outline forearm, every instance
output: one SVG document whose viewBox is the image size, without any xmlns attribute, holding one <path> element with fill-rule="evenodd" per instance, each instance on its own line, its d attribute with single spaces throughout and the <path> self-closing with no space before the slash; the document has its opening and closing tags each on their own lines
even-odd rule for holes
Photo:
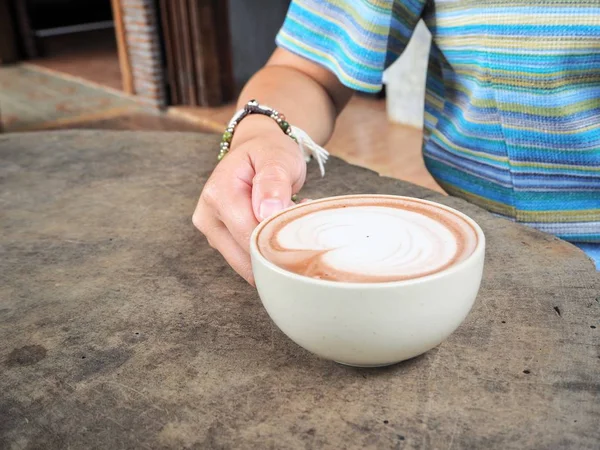
<svg viewBox="0 0 600 450">
<path fill-rule="evenodd" d="M 241 107 L 251 99 L 256 99 L 261 103 L 276 109 L 285 115 L 289 123 L 299 127 L 308 133 L 314 141 L 321 145 L 325 144 L 332 134 L 335 123 L 337 112 L 332 100 L 322 86 L 306 75 L 292 68 L 280 66 L 266 66 L 251 79 L 242 91 L 237 105 Z M 265 125 L 272 125 L 270 122 Z"/>
<path fill-rule="evenodd" d="M 243 107 L 249 100 L 254 99 L 277 110 L 285 115 L 289 123 L 302 129 L 318 144 L 324 145 L 332 135 L 337 116 L 351 96 L 351 91 L 340 84 L 335 77 L 324 69 L 287 52 L 278 49 L 266 66 L 254 75 L 244 88 L 238 101 L 238 107 Z M 257 115 L 245 119 L 239 126 L 234 141 L 234 145 L 263 133 L 277 132 L 277 127 L 271 119 Z"/>
</svg>

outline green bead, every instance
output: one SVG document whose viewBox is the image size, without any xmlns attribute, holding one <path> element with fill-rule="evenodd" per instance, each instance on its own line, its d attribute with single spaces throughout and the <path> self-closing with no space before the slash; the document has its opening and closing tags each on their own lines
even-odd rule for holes
<svg viewBox="0 0 600 450">
<path fill-rule="evenodd" d="M 295 203 L 297 203 L 298 199 L 298 198 L 297 194 L 293 194 L 295 195 L 292 195 L 291 200 Z"/>
<path fill-rule="evenodd" d="M 222 137 L 222 141 L 225 142 L 230 143 L 233 136 L 231 132 L 225 132 Z"/>
<path fill-rule="evenodd" d="M 287 131 L 287 130 L 289 127 L 289 123 L 286 121 L 281 121 L 279 124 L 283 131 Z"/>
<path fill-rule="evenodd" d="M 218 161 L 221 161 L 224 157 L 226 154 L 226 152 L 220 152 L 218 155 Z"/>
</svg>

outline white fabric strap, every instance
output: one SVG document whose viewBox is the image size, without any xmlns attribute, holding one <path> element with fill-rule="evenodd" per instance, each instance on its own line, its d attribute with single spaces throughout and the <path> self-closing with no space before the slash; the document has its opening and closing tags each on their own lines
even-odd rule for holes
<svg viewBox="0 0 600 450">
<path fill-rule="evenodd" d="M 295 137 L 307 163 L 313 158 L 317 161 L 322 178 L 325 174 L 325 168 L 324 166 L 329 156 L 329 152 L 314 142 L 306 132 L 299 128 L 291 125 L 291 134 Z"/>
</svg>

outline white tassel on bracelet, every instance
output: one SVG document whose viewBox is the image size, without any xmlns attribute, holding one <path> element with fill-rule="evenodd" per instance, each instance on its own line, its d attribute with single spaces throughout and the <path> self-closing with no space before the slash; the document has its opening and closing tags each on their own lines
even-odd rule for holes
<svg viewBox="0 0 600 450">
<path fill-rule="evenodd" d="M 296 139 L 307 163 L 313 158 L 317 161 L 320 170 L 321 176 L 324 176 L 325 172 L 324 166 L 328 158 L 329 154 L 325 149 L 314 142 L 306 132 L 297 127 L 291 126 L 292 134 Z"/>
<path fill-rule="evenodd" d="M 291 125 L 285 120 L 285 116 L 274 109 L 264 105 L 260 105 L 256 100 L 251 100 L 242 109 L 235 113 L 222 136 L 218 158 L 219 162 L 227 154 L 237 125 L 247 116 L 253 114 L 260 114 L 268 116 L 275 120 L 284 133 L 297 142 L 302 153 L 307 163 L 314 158 L 318 163 L 321 175 L 324 176 L 325 172 L 324 166 L 328 158 L 329 154 L 325 149 L 314 142 L 306 132 L 299 128 Z"/>
</svg>

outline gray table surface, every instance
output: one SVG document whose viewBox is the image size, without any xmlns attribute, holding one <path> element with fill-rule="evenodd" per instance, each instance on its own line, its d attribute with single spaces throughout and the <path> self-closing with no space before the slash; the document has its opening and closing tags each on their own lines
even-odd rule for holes
<svg viewBox="0 0 600 450">
<path fill-rule="evenodd" d="M 293 344 L 272 324 L 253 289 L 240 280 L 191 225 L 191 216 L 199 191 L 213 168 L 217 137 L 198 134 L 81 131 L 0 135 L 0 449 L 240 448 L 327 448 L 544 449 L 600 447 L 600 280 L 590 261 L 576 248 L 553 237 L 495 218 L 472 205 L 332 159 L 322 180 L 313 164 L 304 194 L 313 198 L 350 193 L 384 193 L 408 195 L 440 201 L 466 212 L 481 224 L 489 240 L 485 274 L 479 297 L 468 319 L 446 342 L 422 356 L 385 369 L 354 369 L 319 359 Z"/>
</svg>

